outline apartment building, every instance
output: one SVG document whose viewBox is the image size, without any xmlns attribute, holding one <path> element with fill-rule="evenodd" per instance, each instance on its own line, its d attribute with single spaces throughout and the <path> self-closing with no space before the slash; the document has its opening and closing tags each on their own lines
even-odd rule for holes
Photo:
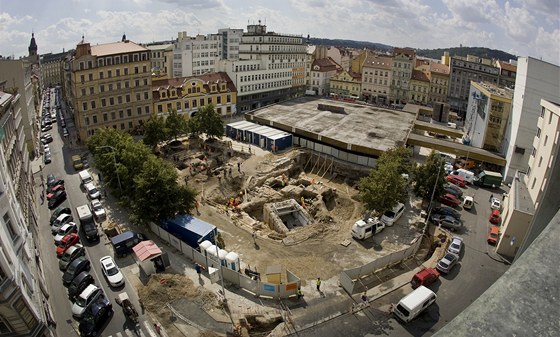
<svg viewBox="0 0 560 337">
<path fill-rule="evenodd" d="M 557 191 L 557 186 L 555 182 L 560 181 L 560 149 L 558 141 L 558 135 L 560 132 L 560 103 L 547 100 L 541 99 L 540 104 L 541 108 L 541 112 L 537 122 L 537 130 L 533 142 L 533 149 L 529 161 L 529 167 L 525 176 L 524 183 L 528 186 L 531 199 L 535 206 L 535 213 L 530 225 L 524 238 L 520 243 L 521 245 L 516 255 L 516 258 L 521 255 L 526 248 L 531 245 L 534 240 L 543 230 L 551 220 L 560 208 L 560 198 L 556 197 Z"/>
<path fill-rule="evenodd" d="M 5 81 L 5 91 L 11 93 L 16 96 L 18 102 L 17 107 L 20 111 L 18 114 L 22 119 L 21 129 L 24 134 L 24 139 L 25 147 L 20 150 L 27 154 L 33 153 L 38 145 L 39 132 L 40 121 L 37 100 L 34 94 L 38 94 L 38 88 L 34 88 L 32 64 L 25 58 L 16 60 L 10 59 L 0 59 L 0 82 Z"/>
<path fill-rule="evenodd" d="M 212 104 L 217 112 L 223 116 L 231 116 L 236 113 L 236 107 L 237 95 L 235 86 L 225 71 L 216 73 L 202 75 L 183 78 L 177 78 L 154 81 L 152 83 L 153 111 L 159 114 L 166 115 L 170 110 L 175 110 L 180 114 L 190 117 L 194 115 L 202 107 Z"/>
<path fill-rule="evenodd" d="M 353 59 L 350 66 L 351 71 L 355 73 L 361 74 L 362 83 L 360 96 L 363 100 L 374 103 L 383 104 L 389 104 L 389 100 L 392 72 L 392 57 L 388 55 L 380 55 L 371 51 L 366 50 Z"/>
<path fill-rule="evenodd" d="M 495 62 L 495 66 L 499 69 L 498 85 L 511 88 L 514 88 L 517 70 L 517 66 L 513 64 L 499 60 Z"/>
<path fill-rule="evenodd" d="M 343 70 L 331 78 L 331 94 L 346 98 L 352 98 L 356 99 L 360 98 L 361 92 L 362 79 L 361 74 L 350 71 Z"/>
<path fill-rule="evenodd" d="M 507 125 L 511 116 L 513 95 L 513 91 L 508 88 L 504 88 L 488 82 L 471 82 L 468 107 L 466 112 L 465 125 L 466 136 L 472 146 L 495 152 L 505 153 L 504 141 Z"/>
<path fill-rule="evenodd" d="M 150 52 L 151 71 L 153 79 L 167 79 L 172 78 L 173 72 L 173 44 L 169 43 L 158 43 L 156 44 L 149 44 L 145 46 Z"/>
<path fill-rule="evenodd" d="M 124 35 L 122 41 L 104 44 L 92 45 L 83 41 L 77 45 L 75 55 L 70 63 L 74 121 L 78 134 L 78 140 L 85 141 L 94 134 L 97 129 L 106 127 L 118 129 L 133 133 L 137 131 L 141 122 L 148 119 L 152 111 L 152 95 L 150 53 L 148 49 L 128 40 Z"/>
<path fill-rule="evenodd" d="M 243 113 L 257 108 L 304 95 L 306 88 L 306 72 L 307 66 L 311 59 L 303 42 L 303 37 L 299 35 L 282 34 L 267 31 L 267 26 L 260 24 L 247 25 L 247 32 L 243 33 L 239 46 L 238 60 L 229 59 L 223 60 L 220 66 L 221 71 L 225 71 L 233 81 L 237 89 L 237 110 Z"/>
<path fill-rule="evenodd" d="M 449 66 L 439 63 L 434 62 L 430 62 L 429 67 L 427 74 L 430 81 L 430 91 L 428 97 L 428 102 L 432 103 L 439 102 L 447 102 L 448 91 L 449 83 Z"/>
<path fill-rule="evenodd" d="M 430 90 L 430 79 L 423 71 L 414 69 L 412 72 L 409 88 L 408 94 L 409 94 L 407 101 L 412 103 L 413 102 L 417 104 L 426 105 L 428 102 Z"/>
<path fill-rule="evenodd" d="M 66 52 L 59 53 L 49 53 L 41 55 L 40 60 L 40 69 L 42 84 L 45 87 L 54 87 L 58 85 L 62 85 L 63 79 L 63 73 L 64 63 Z"/>
<path fill-rule="evenodd" d="M 34 205 L 35 197 L 33 179 L 26 147 L 23 118 L 25 110 L 20 107 L 27 105 L 22 94 L 16 92 L 10 93 L 5 92 L 7 81 L 0 81 L 0 247 L 0 336 L 51 336 L 47 328 L 48 315 L 43 304 L 48 295 L 42 270 L 41 257 L 35 252 L 35 240 L 38 230 L 38 215 Z"/>
<path fill-rule="evenodd" d="M 392 76 L 391 83 L 390 100 L 397 104 L 405 104 L 409 96 L 410 84 L 412 72 L 416 65 L 416 55 L 415 50 L 399 48 L 394 48 L 393 51 Z"/>
<path fill-rule="evenodd" d="M 508 125 L 505 139 L 507 144 L 506 158 L 507 162 L 504 175 L 507 182 L 511 181 L 516 171 L 527 172 L 529 158 L 532 152 L 533 142 L 533 138 L 537 131 L 537 121 L 541 113 L 541 109 L 539 103 L 542 98 L 554 102 L 559 101 L 560 85 L 560 67 L 553 64 L 529 57 L 520 57 L 517 63 L 517 67 L 515 87 L 513 101 L 513 108 L 511 121 Z"/>
</svg>

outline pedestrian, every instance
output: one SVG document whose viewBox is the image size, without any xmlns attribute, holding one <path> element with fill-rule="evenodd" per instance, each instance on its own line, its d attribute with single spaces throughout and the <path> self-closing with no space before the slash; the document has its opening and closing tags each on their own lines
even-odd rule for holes
<svg viewBox="0 0 560 337">
<path fill-rule="evenodd" d="M 491 194 L 489 200 L 489 202 L 491 202 L 493 198 L 493 194 Z"/>
<path fill-rule="evenodd" d="M 145 313 L 145 309 L 144 304 L 142 300 L 143 299 L 139 299 L 139 302 L 142 313 L 143 314 Z"/>
<path fill-rule="evenodd" d="M 364 292 L 361 297 L 362 301 L 365 303 L 369 302 L 368 301 L 368 297 L 366 292 L 364 290 Z"/>
<path fill-rule="evenodd" d="M 241 163 L 239 161 L 237 164 L 239 174 L 241 172 L 240 167 Z"/>
<path fill-rule="evenodd" d="M 219 184 L 221 184 L 221 178 L 219 175 L 217 176 Z"/>
<path fill-rule="evenodd" d="M 252 238 L 254 243 L 256 243 L 256 231 L 253 231 L 252 234 Z"/>
<path fill-rule="evenodd" d="M 199 204 L 198 200 L 195 200 L 195 207 L 198 215 L 200 215 L 199 206 Z"/>
<path fill-rule="evenodd" d="M 107 191 L 105 188 L 104 193 L 104 197 L 107 198 Z"/>
<path fill-rule="evenodd" d="M 39 170 L 42 171 L 42 167 L 43 166 L 39 165 Z"/>
<path fill-rule="evenodd" d="M 42 193 L 40 196 L 41 201 L 41 205 L 45 204 L 44 203 L 44 196 Z"/>
<path fill-rule="evenodd" d="M 318 290 L 320 293 L 321 289 L 320 291 L 321 282 L 321 279 L 319 278 L 317 278 L 316 284 L 317 288 L 317 292 Z"/>
<path fill-rule="evenodd" d="M 248 149 L 249 154 L 251 154 L 251 144 L 250 146 L 249 144 Z"/>
<path fill-rule="evenodd" d="M 156 323 L 154 323 L 154 328 L 158 335 L 161 335 L 161 327 Z"/>
<path fill-rule="evenodd" d="M 196 263 L 195 264 L 195 269 L 198 275 L 199 280 L 201 277 L 202 269 L 200 264 Z"/>
<path fill-rule="evenodd" d="M 229 175 L 232 179 L 233 176 L 232 175 L 232 168 L 230 165 L 229 170 Z"/>
<path fill-rule="evenodd" d="M 303 298 L 302 292 L 300 287 L 298 287 L 296 293 L 298 301 L 300 299 L 301 299 L 302 296 Z"/>
</svg>

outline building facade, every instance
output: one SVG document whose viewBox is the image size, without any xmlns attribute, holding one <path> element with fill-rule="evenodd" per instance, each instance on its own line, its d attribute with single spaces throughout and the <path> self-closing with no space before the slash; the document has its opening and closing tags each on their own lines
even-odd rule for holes
<svg viewBox="0 0 560 337">
<path fill-rule="evenodd" d="M 469 97 L 469 101 L 465 121 L 465 138 L 469 139 L 471 145 L 476 147 L 495 152 L 505 153 L 504 141 L 506 129 L 508 122 L 511 117 L 513 91 L 508 88 L 503 88 L 488 82 L 482 82 L 478 83 L 472 82 Z"/>
<path fill-rule="evenodd" d="M 416 55 L 415 50 L 399 48 L 394 48 L 393 53 L 391 88 L 391 102 L 398 104 L 405 104 L 409 96 L 410 82 L 412 76 L 412 72 L 416 65 Z"/>
<path fill-rule="evenodd" d="M 449 66 L 440 63 L 430 62 L 429 67 L 427 74 L 430 81 L 430 89 L 428 97 L 428 102 L 432 103 L 439 102 L 447 102 L 449 82 Z"/>
<path fill-rule="evenodd" d="M 357 73 L 352 72 L 343 70 L 331 78 L 330 85 L 331 83 L 331 93 L 340 97 L 357 99 L 360 98 L 362 91 L 361 87 L 362 83 L 361 75 Z"/>
<path fill-rule="evenodd" d="M 360 97 L 364 100 L 372 103 L 381 104 L 388 104 L 391 89 L 392 67 L 392 57 L 385 55 L 380 55 L 369 51 L 365 51 L 352 61 L 351 68 L 353 72 L 361 74 L 361 78 L 362 80 Z"/>
<path fill-rule="evenodd" d="M 412 76 L 410 81 L 409 96 L 407 101 L 413 103 L 417 104 L 426 105 L 428 102 L 430 90 L 430 79 L 423 71 L 414 69 L 412 72 Z"/>
<path fill-rule="evenodd" d="M 556 65 L 529 57 L 519 57 L 517 64 L 517 69 L 513 103 L 513 108 L 511 121 L 508 125 L 508 130 L 506 133 L 506 141 L 507 145 L 506 158 L 507 162 L 504 176 L 508 182 L 512 180 L 516 171 L 527 172 L 529 158 L 531 154 L 533 145 L 533 140 L 537 130 L 537 121 L 541 113 L 540 100 L 545 99 L 555 102 L 560 100 L 560 67 Z"/>
<path fill-rule="evenodd" d="M 237 96 L 235 87 L 227 74 L 223 72 L 183 78 L 175 78 L 167 80 L 152 81 L 153 111 L 160 115 L 166 116 L 170 110 L 176 110 L 179 114 L 191 117 L 201 108 L 211 104 L 213 105 L 217 113 L 225 117 L 235 115 Z"/>
<path fill-rule="evenodd" d="M 73 112 L 74 121 L 78 134 L 78 141 L 85 141 L 94 134 L 97 129 L 106 127 L 118 129 L 133 133 L 137 131 L 143 122 L 149 118 L 152 111 L 152 97 L 150 53 L 148 49 L 128 40 L 124 36 L 122 41 L 107 44 L 91 45 L 82 41 L 76 48 L 76 53 L 70 63 Z"/>
<path fill-rule="evenodd" d="M 40 66 L 42 85 L 45 87 L 54 87 L 63 84 L 63 75 L 64 61 L 66 56 L 66 52 L 53 54 L 51 53 L 41 55 Z"/>
<path fill-rule="evenodd" d="M 161 43 L 157 44 L 149 44 L 144 47 L 150 50 L 150 54 L 151 70 L 153 79 L 167 79 L 172 78 L 173 74 L 173 44 L 167 43 Z"/>
<path fill-rule="evenodd" d="M 324 96 L 330 94 L 330 81 L 332 77 L 336 75 L 337 71 L 342 68 L 329 58 L 321 58 L 319 59 L 315 59 L 311 65 L 310 76 L 308 90 L 313 91 L 315 95 Z"/>
<path fill-rule="evenodd" d="M 237 111 L 243 113 L 257 108 L 304 95 L 306 88 L 306 70 L 311 60 L 302 36 L 267 32 L 266 25 L 259 24 L 247 26 L 247 32 L 242 35 L 239 47 L 238 60 L 229 59 L 223 60 L 220 66 L 220 71 L 225 71 L 234 83 L 237 90 Z"/>
<path fill-rule="evenodd" d="M 47 328 L 47 322 L 50 318 L 43 304 L 49 294 L 44 287 L 46 283 L 43 276 L 41 257 L 36 253 L 35 240 L 38 230 L 38 220 L 35 205 L 33 177 L 30 166 L 30 161 L 24 150 L 26 142 L 22 114 L 24 110 L 18 107 L 24 98 L 20 93 L 11 94 L 4 92 L 6 83 L 4 80 L 0 85 L 0 233 L 0 336 L 50 336 L 50 332 Z"/>
</svg>

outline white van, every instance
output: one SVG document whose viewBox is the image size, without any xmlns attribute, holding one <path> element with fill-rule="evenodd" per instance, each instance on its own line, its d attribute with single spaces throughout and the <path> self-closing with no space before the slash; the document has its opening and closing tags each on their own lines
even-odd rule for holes
<svg viewBox="0 0 560 337">
<path fill-rule="evenodd" d="M 474 204 L 474 200 L 473 197 L 469 196 L 465 196 L 464 199 L 463 208 L 466 209 L 470 209 L 472 208 Z"/>
<path fill-rule="evenodd" d="M 392 226 L 402 215 L 404 212 L 404 204 L 400 203 L 398 203 L 393 209 L 389 210 L 386 211 L 381 218 L 381 220 L 384 224 L 388 226 Z"/>
<path fill-rule="evenodd" d="M 93 182 L 93 178 L 92 177 L 87 170 L 83 170 L 79 172 L 80 181 L 82 185 L 85 185 L 91 182 Z"/>
<path fill-rule="evenodd" d="M 373 236 L 381 231 L 385 228 L 385 224 L 379 221 L 378 218 L 370 218 L 366 220 L 368 221 L 360 220 L 356 221 L 352 228 L 352 236 L 356 239 L 363 240 Z"/>
<path fill-rule="evenodd" d="M 393 310 L 393 314 L 399 319 L 406 323 L 411 321 L 429 306 L 435 302 L 437 297 L 435 293 L 429 289 L 424 286 L 420 286 L 409 294 L 400 300 Z"/>
<path fill-rule="evenodd" d="M 472 184 L 475 176 L 474 172 L 463 169 L 458 169 L 450 173 L 453 175 L 456 175 L 462 177 L 467 183 Z"/>
</svg>

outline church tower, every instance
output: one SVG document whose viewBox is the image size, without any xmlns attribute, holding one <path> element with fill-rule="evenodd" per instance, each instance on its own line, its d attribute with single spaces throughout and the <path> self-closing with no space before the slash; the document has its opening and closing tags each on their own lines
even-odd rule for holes
<svg viewBox="0 0 560 337">
<path fill-rule="evenodd" d="M 34 36 L 34 33 L 32 33 L 32 36 L 29 47 L 28 48 L 29 54 L 28 58 L 30 62 L 34 63 L 38 63 L 39 62 L 38 49 Z"/>
</svg>

